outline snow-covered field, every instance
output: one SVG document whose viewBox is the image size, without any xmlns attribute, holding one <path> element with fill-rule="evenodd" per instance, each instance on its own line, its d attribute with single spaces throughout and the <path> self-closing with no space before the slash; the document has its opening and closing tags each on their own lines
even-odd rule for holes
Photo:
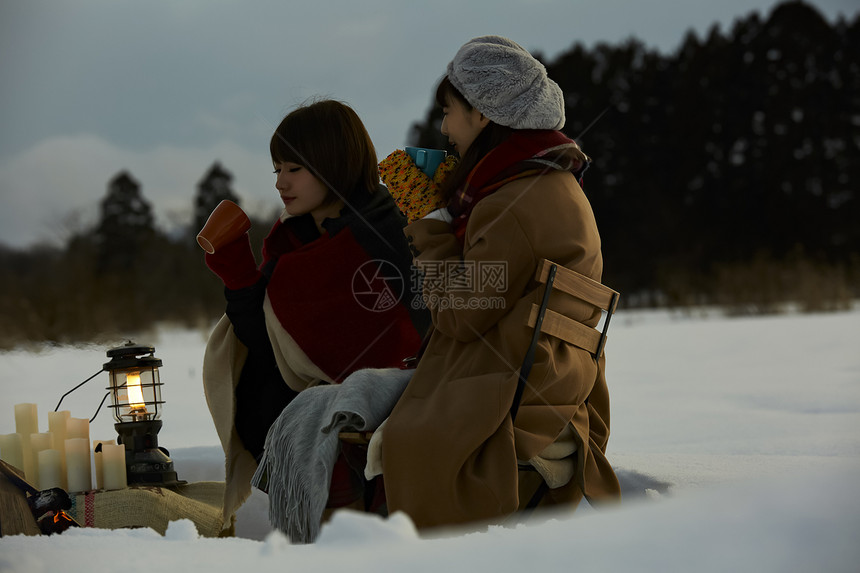
<svg viewBox="0 0 860 573">
<path fill-rule="evenodd" d="M 198 570 L 213 573 L 238 571 L 421 571 L 472 570 L 501 572 L 526 570 L 633 571 L 860 571 L 860 308 L 845 313 L 726 319 L 715 313 L 678 314 L 659 311 L 625 311 L 613 318 L 607 355 L 612 405 L 612 433 L 608 454 L 622 482 L 626 502 L 619 508 L 598 512 L 584 505 L 576 513 L 545 516 L 533 523 L 481 532 L 446 531 L 429 538 L 417 536 L 407 517 L 397 514 L 386 520 L 345 512 L 336 515 L 314 546 L 294 546 L 267 526 L 267 497 L 255 494 L 240 512 L 236 539 L 199 539 L 191 521 L 173 522 L 164 538 L 150 530 L 71 530 L 59 536 L 35 538 L 21 536 L 0 538 L 0 572 L 33 573 L 59 568 L 74 571 Z M 160 443 L 170 450 L 181 479 L 191 481 L 224 479 L 222 456 L 203 396 L 200 374 L 206 332 L 165 329 L 161 333 L 135 336 L 136 342 L 153 344 L 162 361 L 165 405 Z M 37 402 L 41 428 L 63 393 L 102 367 L 106 348 L 93 346 L 0 353 L 0 434 L 14 431 L 13 403 Z M 91 417 L 103 395 L 107 377 L 102 375 L 65 399 L 62 406 L 76 417 Z M 93 439 L 114 437 L 112 418 L 104 408 L 90 428 Z"/>
</svg>

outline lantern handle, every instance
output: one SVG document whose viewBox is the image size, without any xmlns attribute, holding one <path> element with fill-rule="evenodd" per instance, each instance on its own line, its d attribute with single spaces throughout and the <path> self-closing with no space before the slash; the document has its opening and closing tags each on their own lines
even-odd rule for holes
<svg viewBox="0 0 860 573">
<path fill-rule="evenodd" d="M 110 392 L 105 393 L 105 394 L 98 407 L 92 418 L 91 418 L 89 422 L 91 423 L 94 421 L 98 414 L 105 401 L 108 397 L 110 394 Z"/>
<path fill-rule="evenodd" d="M 97 376 L 103 372 L 103 368 L 67 392 L 62 395 L 54 411 L 58 411 L 61 404 L 64 398 Z M 105 402 L 103 398 L 102 403 Z M 100 404 L 99 409 L 102 408 Z"/>
</svg>

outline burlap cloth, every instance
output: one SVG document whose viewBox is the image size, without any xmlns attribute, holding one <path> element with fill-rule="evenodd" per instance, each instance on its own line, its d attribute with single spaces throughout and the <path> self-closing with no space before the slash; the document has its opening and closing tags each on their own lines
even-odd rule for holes
<svg viewBox="0 0 860 573">
<path fill-rule="evenodd" d="M 125 489 L 108 491 L 96 490 L 71 495 L 72 505 L 70 513 L 82 526 L 108 529 L 148 527 L 164 534 L 170 521 L 189 518 L 196 526 L 198 533 L 205 537 L 218 537 L 222 528 L 222 506 L 225 482 L 197 482 L 173 488 L 166 488 L 143 486 L 131 486 Z"/>
</svg>

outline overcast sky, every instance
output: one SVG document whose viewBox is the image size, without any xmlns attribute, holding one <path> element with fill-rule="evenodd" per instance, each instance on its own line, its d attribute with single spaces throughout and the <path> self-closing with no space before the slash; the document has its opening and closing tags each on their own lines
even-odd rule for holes
<svg viewBox="0 0 860 573">
<path fill-rule="evenodd" d="M 504 35 L 551 60 L 578 41 L 590 47 L 599 42 L 617 43 L 632 36 L 667 54 L 676 48 L 689 28 L 702 34 L 716 21 L 726 30 L 735 19 L 756 11 L 765 17 L 778 2 L 746 0 L 536 0 L 415 2 L 402 0 L 225 1 L 221 0 L 99 0 L 83 1 L 0 0 L 0 243 L 21 248 L 39 241 L 62 241 L 70 230 L 95 220 L 109 179 L 126 169 L 141 183 L 144 196 L 153 204 L 161 228 L 187 222 L 196 185 L 216 159 L 235 175 L 234 188 L 250 211 L 262 212 L 278 206 L 267 145 L 273 129 L 290 109 L 313 96 L 328 96 L 353 105 L 369 130 L 380 158 L 403 146 L 410 124 L 423 118 L 431 102 L 432 90 L 459 46 L 477 35 Z M 858 12 L 856 0 L 819 0 L 812 2 L 831 23 L 841 14 L 852 17 Z"/>
</svg>

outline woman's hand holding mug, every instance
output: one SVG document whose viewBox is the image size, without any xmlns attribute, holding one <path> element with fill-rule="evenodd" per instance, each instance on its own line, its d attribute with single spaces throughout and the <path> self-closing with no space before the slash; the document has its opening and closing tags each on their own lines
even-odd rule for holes
<svg viewBox="0 0 860 573">
<path fill-rule="evenodd" d="M 251 226 L 250 220 L 240 207 L 231 201 L 225 199 L 213 211 L 197 238 L 198 244 L 206 251 L 205 260 L 207 265 L 216 275 L 220 277 L 228 289 L 236 290 L 250 286 L 257 282 L 261 275 L 252 252 L 248 232 Z"/>
</svg>

